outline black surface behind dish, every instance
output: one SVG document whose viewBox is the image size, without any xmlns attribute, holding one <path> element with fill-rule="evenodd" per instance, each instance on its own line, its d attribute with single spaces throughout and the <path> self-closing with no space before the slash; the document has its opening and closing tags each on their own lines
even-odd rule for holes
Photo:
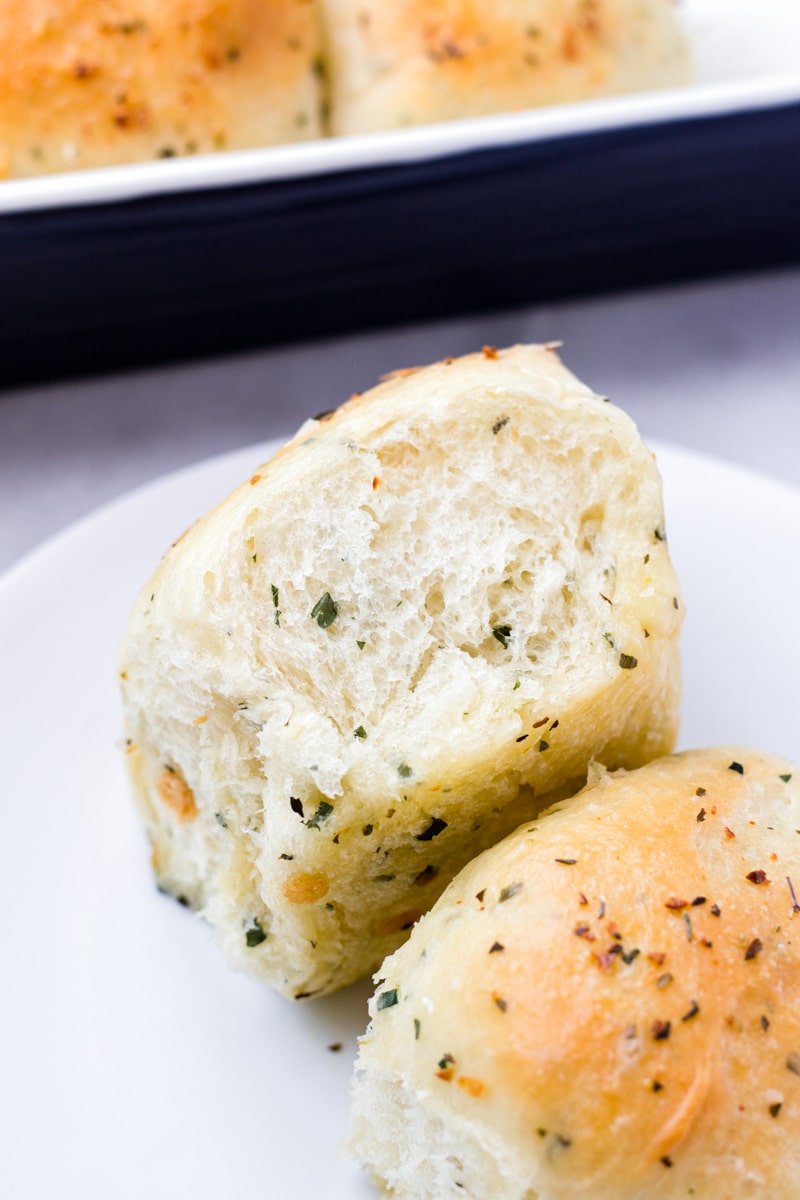
<svg viewBox="0 0 800 1200">
<path fill-rule="evenodd" d="M 293 180 L 172 194 L 118 203 L 0 216 L 0 387 L 210 355 L 392 324 L 609 291 L 800 261 L 800 104 L 475 151 L 428 161 Z"/>
</svg>

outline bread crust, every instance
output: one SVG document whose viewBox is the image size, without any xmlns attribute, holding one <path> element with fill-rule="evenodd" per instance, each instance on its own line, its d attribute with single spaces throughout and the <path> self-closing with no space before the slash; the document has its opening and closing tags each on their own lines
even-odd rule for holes
<svg viewBox="0 0 800 1200">
<path fill-rule="evenodd" d="M 673 748 L 680 689 L 678 636 L 684 610 L 665 543 L 659 474 L 630 419 L 575 380 L 550 347 L 518 347 L 472 355 L 392 378 L 323 419 L 308 422 L 284 449 L 179 540 L 145 587 L 130 619 L 121 661 L 130 772 L 163 887 L 186 898 L 214 923 L 230 961 L 298 999 L 332 990 L 370 971 L 401 942 L 463 863 L 557 797 L 581 786 L 590 758 L 633 767 Z M 163 781 L 164 771 L 177 774 L 186 787 Z"/>
<path fill-rule="evenodd" d="M 800 885 L 800 771 L 782 758 L 734 746 L 676 754 L 629 773 L 601 773 L 580 795 L 485 853 L 462 872 L 402 949 L 385 964 L 358 1065 L 351 1148 L 400 1200 L 426 1200 L 461 1183 L 459 1194 L 503 1200 L 594 1200 L 794 1198 L 800 1159 L 800 943 L 796 935 L 800 912 L 793 883 Z M 425 1156 L 438 1180 L 438 1192 L 426 1184 Z"/>
<path fill-rule="evenodd" d="M 389 5 L 376 0 L 321 0 L 331 77 L 333 133 L 353 133 L 518 110 L 688 82 L 692 71 L 687 40 L 668 0 L 433 0 L 403 0 Z"/>
<path fill-rule="evenodd" d="M 138 0 L 134 7 L 126 0 L 0 0 L 0 179 L 228 149 L 239 149 L 320 136 L 317 21 L 313 5 L 306 0 Z"/>
</svg>

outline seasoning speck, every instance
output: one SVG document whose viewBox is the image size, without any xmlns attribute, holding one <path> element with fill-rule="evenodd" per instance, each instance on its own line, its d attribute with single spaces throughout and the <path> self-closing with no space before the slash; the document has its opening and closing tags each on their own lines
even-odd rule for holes
<svg viewBox="0 0 800 1200">
<path fill-rule="evenodd" d="M 505 902 L 520 892 L 523 886 L 522 882 L 518 882 L 511 885 L 508 885 L 502 888 L 499 894 L 498 901 L 500 903 Z"/>
<path fill-rule="evenodd" d="M 744 955 L 745 961 L 749 961 L 755 958 L 760 953 L 763 948 L 763 942 L 758 938 L 754 938 L 750 943 L 747 948 Z"/>
<path fill-rule="evenodd" d="M 333 600 L 329 592 L 325 592 L 314 605 L 310 613 L 311 618 L 316 621 L 320 628 L 325 629 L 331 626 L 338 616 L 338 606 L 337 602 Z"/>
<path fill-rule="evenodd" d="M 398 1004 L 398 989 L 394 988 L 379 994 L 377 998 L 377 1010 L 380 1011 L 394 1006 Z"/>
<path fill-rule="evenodd" d="M 317 808 L 312 817 L 305 822 L 306 826 L 310 829 L 319 829 L 321 824 L 328 819 L 334 810 L 334 806 L 325 800 L 321 800 Z"/>
<path fill-rule="evenodd" d="M 756 885 L 767 884 L 770 882 L 764 870 L 758 869 L 747 873 L 746 878 L 748 881 Z"/>
<path fill-rule="evenodd" d="M 743 776 L 744 773 L 744 769 L 742 764 L 735 761 L 730 763 L 728 769 L 736 772 Z"/>
<path fill-rule="evenodd" d="M 245 940 L 248 948 L 253 948 L 261 944 L 266 940 L 268 935 L 263 929 L 259 920 L 254 918 L 252 926 L 246 930 Z"/>
</svg>

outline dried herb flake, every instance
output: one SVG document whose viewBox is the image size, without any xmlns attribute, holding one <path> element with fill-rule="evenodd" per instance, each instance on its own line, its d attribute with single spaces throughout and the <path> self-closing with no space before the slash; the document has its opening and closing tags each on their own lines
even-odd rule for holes
<svg viewBox="0 0 800 1200">
<path fill-rule="evenodd" d="M 329 592 L 325 592 L 315 604 L 310 613 L 311 618 L 316 621 L 320 628 L 325 629 L 331 626 L 338 616 L 338 606 L 337 602 L 333 600 Z"/>
<path fill-rule="evenodd" d="M 252 948 L 258 946 L 266 940 L 268 935 L 264 930 L 258 918 L 254 918 L 252 926 L 246 930 L 245 938 L 247 947 Z"/>
<path fill-rule="evenodd" d="M 752 960 L 763 950 L 763 942 L 757 937 L 751 941 L 746 950 L 744 956 L 746 962 Z"/>
<path fill-rule="evenodd" d="M 334 806 L 324 799 L 320 802 L 314 814 L 305 823 L 308 828 L 319 829 L 321 824 L 330 817 L 334 810 Z"/>
</svg>

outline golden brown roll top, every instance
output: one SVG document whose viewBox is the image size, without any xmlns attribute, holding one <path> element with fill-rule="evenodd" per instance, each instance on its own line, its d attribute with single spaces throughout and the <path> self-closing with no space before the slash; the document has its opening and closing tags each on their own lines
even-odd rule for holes
<svg viewBox="0 0 800 1200">
<path fill-rule="evenodd" d="M 669 0 L 489 0 L 399 0 L 393 4 L 377 0 L 320 0 L 325 22 L 332 93 L 333 133 L 353 133 L 511 111 L 688 82 L 691 72 L 688 44 Z"/>
<path fill-rule="evenodd" d="M 795 1198 L 800 1156 L 800 772 L 782 759 L 735 747 L 687 753 L 659 761 L 632 773 L 602 774 L 575 799 L 516 833 L 466 867 L 401 951 L 384 965 L 359 1066 L 352 1148 L 378 1176 L 396 1187 L 397 1200 L 443 1195 L 458 1182 L 460 1194 L 504 1200 L 594 1200 Z M 426 1162 L 439 1191 L 424 1183 Z"/>
<path fill-rule="evenodd" d="M 314 5 L 305 0 L 105 0 L 0 0 L 0 179 L 225 149 L 239 149 L 316 137 L 320 134 L 317 24 Z"/>
</svg>

